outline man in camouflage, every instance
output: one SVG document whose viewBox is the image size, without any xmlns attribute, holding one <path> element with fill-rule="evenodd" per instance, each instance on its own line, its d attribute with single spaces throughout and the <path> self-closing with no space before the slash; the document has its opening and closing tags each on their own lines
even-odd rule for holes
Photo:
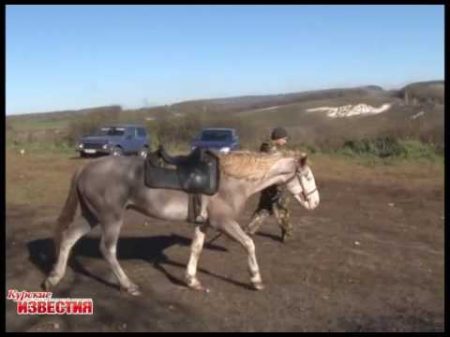
<svg viewBox="0 0 450 337">
<path fill-rule="evenodd" d="M 290 221 L 290 216 L 288 208 L 288 199 L 281 186 L 273 185 L 262 190 L 258 206 L 246 230 L 248 234 L 253 235 L 258 229 L 266 218 L 271 215 L 275 216 L 282 232 L 281 235 L 281 241 L 286 242 L 288 238 L 292 236 L 292 225 Z M 271 140 L 263 142 L 260 148 L 260 152 L 273 153 L 278 153 L 281 147 L 286 144 L 288 135 L 286 129 L 278 127 L 271 132 Z"/>
</svg>

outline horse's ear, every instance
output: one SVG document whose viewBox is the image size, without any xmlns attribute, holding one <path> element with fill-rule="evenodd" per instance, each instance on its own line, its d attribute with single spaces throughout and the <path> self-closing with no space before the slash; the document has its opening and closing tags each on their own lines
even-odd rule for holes
<svg viewBox="0 0 450 337">
<path fill-rule="evenodd" d="M 303 167 L 307 164 L 307 160 L 308 158 L 306 153 L 301 153 L 299 160 L 299 163 L 301 167 Z"/>
</svg>

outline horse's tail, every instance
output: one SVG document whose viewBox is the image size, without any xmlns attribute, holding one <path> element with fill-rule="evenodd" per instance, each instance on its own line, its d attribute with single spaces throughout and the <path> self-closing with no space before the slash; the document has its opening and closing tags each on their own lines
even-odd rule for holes
<svg viewBox="0 0 450 337">
<path fill-rule="evenodd" d="M 66 199 L 65 204 L 57 220 L 57 224 L 55 230 L 54 243 L 55 241 L 56 257 L 59 252 L 59 247 L 62 237 L 62 232 L 72 223 L 76 213 L 77 207 L 79 202 L 77 186 L 78 177 L 81 170 L 81 167 L 73 174 L 72 178 L 69 192 Z"/>
</svg>

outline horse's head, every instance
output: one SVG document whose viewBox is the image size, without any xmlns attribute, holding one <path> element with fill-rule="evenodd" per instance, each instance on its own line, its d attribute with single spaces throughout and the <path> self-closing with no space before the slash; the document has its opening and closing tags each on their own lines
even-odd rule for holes
<svg viewBox="0 0 450 337">
<path fill-rule="evenodd" d="M 250 189 L 250 195 L 273 185 L 285 185 L 299 203 L 308 210 L 314 210 L 319 204 L 319 193 L 317 189 L 314 177 L 310 167 L 307 162 L 307 155 L 289 151 L 290 152 L 272 154 L 248 152 L 233 152 L 226 155 L 222 155 L 220 163 L 222 171 L 225 175 L 233 177 L 249 185 Z"/>
<path fill-rule="evenodd" d="M 307 154 L 302 154 L 297 162 L 295 175 L 287 181 L 286 186 L 288 190 L 300 204 L 304 207 L 309 210 L 313 210 L 318 206 L 320 201 L 319 194 L 316 184 L 314 176 L 310 167 L 307 162 Z"/>
</svg>

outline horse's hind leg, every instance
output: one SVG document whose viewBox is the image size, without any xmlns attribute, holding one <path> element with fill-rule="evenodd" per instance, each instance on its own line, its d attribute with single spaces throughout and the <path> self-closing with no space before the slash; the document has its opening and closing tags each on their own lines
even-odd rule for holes
<svg viewBox="0 0 450 337">
<path fill-rule="evenodd" d="M 253 241 L 242 229 L 237 222 L 230 220 L 223 224 L 220 228 L 224 232 L 237 241 L 247 250 L 248 254 L 248 262 L 249 270 L 251 277 L 251 281 L 253 286 L 256 290 L 260 290 L 264 288 L 259 270 L 258 264 L 256 259 L 255 246 Z"/>
<path fill-rule="evenodd" d="M 121 228 L 123 223 L 123 218 L 112 221 L 106 222 L 102 224 L 102 235 L 100 245 L 100 249 L 104 257 L 109 264 L 113 272 L 119 281 L 121 288 L 125 289 L 129 293 L 132 295 L 141 295 L 138 286 L 132 283 L 121 267 L 117 259 L 117 245 Z"/>
<path fill-rule="evenodd" d="M 52 271 L 48 277 L 43 284 L 44 289 L 48 290 L 58 284 L 65 274 L 68 259 L 72 248 L 79 239 L 86 234 L 91 230 L 91 225 L 84 219 L 78 219 L 71 224 L 61 233 L 61 240 L 57 247 L 57 260 L 54 266 Z"/>
</svg>

